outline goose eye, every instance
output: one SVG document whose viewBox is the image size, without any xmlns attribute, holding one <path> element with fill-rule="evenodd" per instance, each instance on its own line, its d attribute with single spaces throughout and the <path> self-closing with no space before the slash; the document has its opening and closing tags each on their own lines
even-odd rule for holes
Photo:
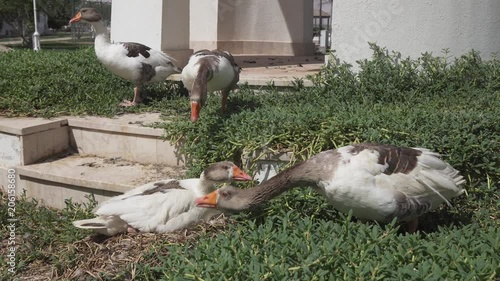
<svg viewBox="0 0 500 281">
<path fill-rule="evenodd" d="M 227 191 L 223 191 L 220 193 L 221 197 L 225 198 L 229 196 L 229 193 Z"/>
</svg>

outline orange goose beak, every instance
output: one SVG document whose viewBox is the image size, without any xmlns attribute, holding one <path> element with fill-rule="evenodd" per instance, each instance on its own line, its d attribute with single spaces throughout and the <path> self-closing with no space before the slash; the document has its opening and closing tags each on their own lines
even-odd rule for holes
<svg viewBox="0 0 500 281">
<path fill-rule="evenodd" d="M 216 190 L 206 195 L 203 197 L 202 197 L 195 199 L 195 203 L 197 207 L 212 208 L 216 208 L 217 206 L 217 196 L 218 190 Z"/>
<path fill-rule="evenodd" d="M 81 12 L 78 12 L 69 22 L 70 24 L 75 22 L 79 22 L 81 19 Z"/>
<path fill-rule="evenodd" d="M 192 122 L 196 122 L 199 118 L 199 114 L 201 110 L 201 105 L 200 103 L 195 101 L 191 101 L 191 120 Z"/>
<path fill-rule="evenodd" d="M 254 179 L 249 175 L 247 174 L 238 167 L 237 166 L 233 166 L 233 180 L 240 181 L 250 181 Z"/>
</svg>

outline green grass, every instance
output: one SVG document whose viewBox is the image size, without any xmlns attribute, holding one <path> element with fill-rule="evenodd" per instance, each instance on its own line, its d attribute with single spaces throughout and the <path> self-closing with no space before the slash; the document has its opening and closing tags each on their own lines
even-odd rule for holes
<svg viewBox="0 0 500 281">
<path fill-rule="evenodd" d="M 362 223 L 336 211 L 320 196 L 308 189 L 295 189 L 265 204 L 259 209 L 235 215 L 221 224 L 205 224 L 185 232 L 163 235 L 123 235 L 102 241 L 87 237 L 90 233 L 71 228 L 70 221 L 90 216 L 92 205 L 76 206 L 69 202 L 66 209 L 59 211 L 44 208 L 29 200 L 19 199 L 17 213 L 23 222 L 19 224 L 18 277 L 47 276 L 52 279 L 163 280 L 498 280 L 500 253 L 499 193 L 500 65 L 499 60 L 483 61 L 475 51 L 454 59 L 425 55 L 416 59 L 401 59 L 399 54 L 385 55 L 386 51 L 373 45 L 373 59 L 359 62 L 361 71 L 356 75 L 345 63 L 330 67 L 314 78 L 315 88 L 302 88 L 298 82 L 295 88 L 283 94 L 272 87 L 257 95 L 246 87 L 230 96 L 228 111 L 223 116 L 219 112 L 221 99 L 210 97 L 198 123 L 189 122 L 187 97 L 172 85 L 160 84 L 148 87 L 150 102 L 132 111 L 160 111 L 175 122 L 161 124 L 171 139 L 181 141 L 183 152 L 190 156 L 188 176 L 196 176 L 207 163 L 227 159 L 238 162 L 252 150 L 293 151 L 297 159 L 349 143 L 365 141 L 424 147 L 442 153 L 444 158 L 462 173 L 467 180 L 467 194 L 453 200 L 454 209 L 446 206 L 420 217 L 419 233 L 407 234 L 396 224 Z M 66 114 L 113 115 L 122 111 L 116 106 L 120 100 L 131 95 L 131 85 L 107 73 L 95 60 L 92 49 L 84 49 L 57 56 L 48 51 L 36 55 L 27 51 L 10 52 L 0 64 L 19 73 L 21 82 L 3 81 L 0 86 L 10 90 L 10 95 L 1 94 L 0 111 L 9 116 L 50 116 Z M 0 206 L 2 236 L 6 238 L 6 201 L 4 197 Z M 41 76 L 30 65 L 48 65 Z M 7 264 L 1 263 L 1 279 L 11 278 L 6 272 Z M 0 255 L 5 256 L 6 248 L 2 246 Z M 10 74 L 0 68 L 1 76 Z M 11 65 L 15 60 L 27 63 Z"/>
<path fill-rule="evenodd" d="M 64 52 L 52 50 L 43 50 L 39 52 L 34 52 L 30 50 L 17 50 L 0 54 L 0 110 L 0 114 L 6 116 L 37 116 L 50 117 L 64 115 L 93 115 L 112 116 L 118 114 L 148 111 L 160 111 L 168 113 L 168 107 L 164 109 L 165 104 L 177 109 L 183 101 L 187 119 L 189 107 L 184 93 L 179 93 L 177 84 L 172 82 L 158 83 L 144 87 L 143 92 L 147 97 L 144 105 L 133 108 L 124 109 L 118 105 L 124 99 L 131 99 L 133 95 L 133 84 L 115 76 L 105 69 L 97 60 L 93 48 L 82 48 L 72 52 Z M 65 44 L 54 42 L 47 42 L 47 44 Z"/>
</svg>

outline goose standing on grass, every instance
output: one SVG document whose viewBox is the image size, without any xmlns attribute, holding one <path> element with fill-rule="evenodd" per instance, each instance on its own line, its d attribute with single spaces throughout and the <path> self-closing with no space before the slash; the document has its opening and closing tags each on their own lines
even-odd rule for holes
<svg viewBox="0 0 500 281">
<path fill-rule="evenodd" d="M 232 55 L 228 51 L 214 50 L 201 50 L 194 53 L 190 58 L 187 65 L 183 68 L 182 75 L 182 81 L 184 85 L 190 93 L 191 115 L 191 122 L 197 122 L 200 112 L 206 101 L 208 92 L 218 91 L 222 91 L 222 104 L 221 111 L 225 111 L 229 91 L 234 88 L 239 80 L 240 67 L 236 64 Z"/>
<path fill-rule="evenodd" d="M 181 73 L 180 69 L 173 64 L 174 59 L 161 51 L 155 50 L 149 47 L 139 43 L 128 42 L 120 43 L 111 43 L 101 16 L 94 8 L 82 8 L 68 23 L 83 21 L 92 25 L 95 29 L 96 34 L 95 41 L 95 52 L 98 59 L 109 71 L 118 76 L 131 81 L 134 83 L 134 96 L 133 101 L 124 100 L 121 104 L 123 106 L 132 106 L 141 102 L 141 98 L 140 89 L 143 84 L 148 83 L 165 81 L 167 77 L 174 73 Z"/>
<path fill-rule="evenodd" d="M 202 220 L 207 220 L 219 213 L 202 208 L 197 208 L 194 204 L 195 198 L 208 194 L 216 189 L 215 184 L 229 182 L 233 180 L 245 181 L 253 179 L 231 162 L 226 161 L 213 164 L 204 170 L 199 178 L 179 180 L 171 179 L 157 181 L 140 186 L 121 195 L 112 198 L 100 205 L 94 212 L 98 217 L 91 219 L 74 221 L 73 225 L 79 228 L 91 229 L 101 234 L 110 236 L 124 232 L 149 232 L 164 233 L 182 229 Z"/>
<path fill-rule="evenodd" d="M 224 187 L 195 201 L 197 206 L 239 211 L 256 206 L 296 186 L 310 186 L 325 197 L 337 210 L 347 213 L 352 209 L 353 216 L 366 220 L 373 220 L 385 223 L 390 222 L 396 217 L 399 221 L 408 222 L 408 233 L 416 232 L 419 216 L 436 208 L 444 202 L 451 206 L 449 200 L 464 193 L 463 185 L 465 181 L 458 171 L 440 159 L 438 154 L 423 148 L 410 148 L 376 144 L 356 144 L 322 152 L 296 165 L 284 170 L 264 183 L 249 189 L 237 189 L 230 186 Z"/>
</svg>

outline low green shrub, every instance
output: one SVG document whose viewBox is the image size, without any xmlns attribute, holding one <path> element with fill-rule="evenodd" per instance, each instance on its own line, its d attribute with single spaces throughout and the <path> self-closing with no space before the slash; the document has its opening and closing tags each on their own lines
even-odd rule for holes
<svg viewBox="0 0 500 281">
<path fill-rule="evenodd" d="M 55 271 L 56 275 L 61 274 L 65 269 L 70 268 L 78 262 L 75 258 L 75 250 L 67 246 L 78 240 L 84 238 L 87 234 L 72 226 L 73 220 L 91 217 L 91 211 L 96 206 L 96 202 L 92 197 L 88 197 L 88 203 L 80 204 L 73 203 L 70 199 L 66 200 L 66 207 L 62 210 L 56 210 L 41 206 L 36 199 L 27 199 L 24 194 L 17 199 L 14 212 L 16 216 L 15 240 L 16 244 L 11 246 L 16 247 L 16 263 L 15 272 L 23 272 L 31 264 L 50 263 Z M 7 197 L 3 190 L 0 190 L 0 231 L 1 237 L 5 238 L 9 236 L 9 231 L 7 226 L 12 223 L 8 219 Z M 8 270 L 9 266 L 4 262 L 7 251 L 7 242 L 0 249 L 2 256 L 2 262 L 0 262 L 0 280 L 14 280 Z"/>
<path fill-rule="evenodd" d="M 250 90 L 244 88 L 238 93 L 233 93 L 230 98 L 229 111 L 225 116 L 218 115 L 219 99 L 211 99 L 199 122 L 191 123 L 183 117 L 164 125 L 168 138 L 173 141 L 182 141 L 181 150 L 190 156 L 194 176 L 209 163 L 223 159 L 237 160 L 256 149 L 265 149 L 294 152 L 299 160 L 323 150 L 337 147 L 355 142 L 376 142 L 415 147 L 425 147 L 441 153 L 474 184 L 485 183 L 489 177 L 495 184 L 499 181 L 500 167 L 499 163 L 500 95 L 500 61 L 494 60 L 483 62 L 475 51 L 463 56 L 448 64 L 445 59 L 427 54 L 417 60 L 407 59 L 401 60 L 399 54 L 387 55 L 385 50 L 373 45 L 375 55 L 372 60 L 360 61 L 360 72 L 355 74 L 346 64 L 335 65 L 325 68 L 321 74 L 313 78 L 316 87 L 281 93 L 272 90 L 259 95 L 253 95 Z"/>
<path fill-rule="evenodd" d="M 375 142 L 428 148 L 439 153 L 466 177 L 468 194 L 453 201 L 454 209 L 444 208 L 422 216 L 419 229 L 427 235 L 404 235 L 394 229 L 394 225 L 383 226 L 354 223 L 337 212 L 322 198 L 308 189 L 293 190 L 266 204 L 260 210 L 235 216 L 239 223 L 223 235 L 170 249 L 174 253 L 184 253 L 160 258 L 164 266 L 150 267 L 145 265 L 139 269 L 149 278 L 182 276 L 187 279 L 220 280 L 242 279 L 251 280 L 347 280 L 408 279 L 494 280 L 500 269 L 495 261 L 499 259 L 498 187 L 500 170 L 499 160 L 500 88 L 500 60 L 482 61 L 477 53 L 472 52 L 449 62 L 444 58 L 425 54 L 419 59 L 402 59 L 399 53 L 387 54 L 386 50 L 373 45 L 374 55 L 372 59 L 359 62 L 360 72 L 354 73 L 346 63 L 326 67 L 319 76 L 313 77 L 316 87 L 294 89 L 286 93 L 278 93 L 274 89 L 255 96 L 246 88 L 231 96 L 230 109 L 226 116 L 217 115 L 219 104 L 211 100 L 205 113 L 209 116 L 194 124 L 180 119 L 163 125 L 170 140 L 183 142 L 181 148 L 189 157 L 194 176 L 207 164 L 222 159 L 238 160 L 255 150 L 292 151 L 298 161 L 320 151 L 358 142 Z"/>
<path fill-rule="evenodd" d="M 417 59 L 404 58 L 373 45 L 373 59 L 360 61 L 358 74 L 345 64 L 331 65 L 313 78 L 315 87 L 303 88 L 298 80 L 294 89 L 282 93 L 271 87 L 257 95 L 244 85 L 238 93 L 231 93 L 227 113 L 220 114 L 220 99 L 217 94 L 212 94 L 197 123 L 189 122 L 189 108 L 186 97 L 163 84 L 149 85 L 151 103 L 133 110 L 159 110 L 174 121 L 158 125 L 166 129 L 167 139 L 180 142 L 182 151 L 188 155 L 189 176 L 197 176 L 208 163 L 228 159 L 238 162 L 252 150 L 294 151 L 296 161 L 321 151 L 357 142 L 375 142 L 428 148 L 438 152 L 467 178 L 467 194 L 452 201 L 455 208 L 443 207 L 420 218 L 419 233 L 409 235 L 400 231 L 397 224 L 379 225 L 375 223 L 363 224 L 335 211 L 322 197 L 308 189 L 294 189 L 252 211 L 232 216 L 237 223 L 220 232 L 208 231 L 195 241 L 154 243 L 149 253 L 118 275 L 102 273 L 94 279 L 114 280 L 134 277 L 138 280 L 379 280 L 497 280 L 500 273 L 499 194 L 500 60 L 482 61 L 475 51 L 452 60 L 427 54 Z M 119 111 L 117 105 L 120 100 L 131 95 L 132 85 L 112 76 L 98 64 L 91 49 L 84 49 L 71 53 L 61 53 L 18 51 L 0 54 L 0 98 L 0 109 L 3 115 L 114 114 Z M 19 266 L 39 263 L 55 265 L 57 274 L 67 273 L 82 261 L 76 260 L 75 248 L 65 243 L 79 240 L 87 234 L 71 227 L 70 221 L 91 216 L 89 207 L 74 207 L 71 203 L 64 211 L 55 211 L 19 200 L 21 208 L 18 212 L 26 217 L 19 231 L 33 242 L 34 248 L 23 248 Z M 6 209 L 2 201 L 0 207 L 4 236 Z M 60 254 L 53 256 L 54 251 L 43 250 L 59 246 Z M 42 75 L 33 69 L 46 67 Z M 11 75 L 6 69 L 15 70 Z"/>
<path fill-rule="evenodd" d="M 236 225 L 232 225 L 225 233 L 213 238 L 200 238 L 195 244 L 173 245 L 169 247 L 169 255 L 159 257 L 153 252 L 146 259 L 152 263 L 161 260 L 161 266 L 149 266 L 147 262 L 138 267 L 138 274 L 146 279 L 154 280 L 161 277 L 170 280 L 177 278 L 188 280 L 436 280 L 493 280 L 498 269 L 498 250 L 500 243 L 500 227 L 491 221 L 481 227 L 475 223 L 460 227 L 439 228 L 439 231 L 422 238 L 418 234 L 406 235 L 399 233 L 394 223 L 384 226 L 363 224 L 351 222 L 349 217 L 341 215 L 336 221 L 304 217 L 294 211 L 283 210 L 278 214 L 269 216 L 261 224 L 246 220 Z"/>
</svg>

